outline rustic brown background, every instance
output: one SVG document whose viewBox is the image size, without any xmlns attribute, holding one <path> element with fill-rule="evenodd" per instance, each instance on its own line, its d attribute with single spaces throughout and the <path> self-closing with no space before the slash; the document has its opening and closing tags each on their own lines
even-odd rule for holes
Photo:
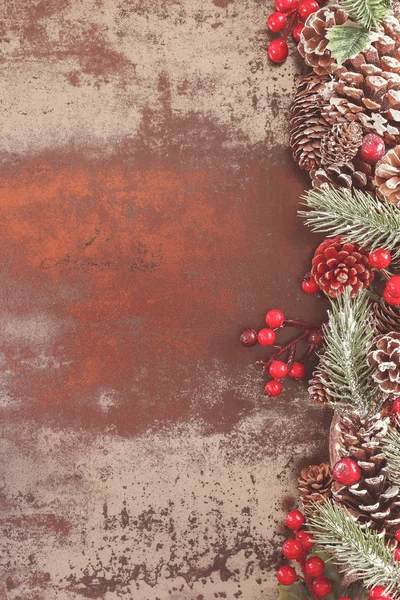
<svg viewBox="0 0 400 600">
<path fill-rule="evenodd" d="M 0 108 L 2 117 L 0 161 L 0 293 L 1 529 L 2 535 L 0 597 L 12 600 L 75 600 L 82 598 L 152 600 L 275 599 L 274 571 L 282 538 L 283 509 L 293 504 L 295 477 L 301 464 L 326 456 L 326 415 L 309 402 L 303 385 L 289 385 L 280 399 L 266 402 L 262 395 L 264 377 L 252 364 L 264 354 L 257 348 L 246 351 L 236 341 L 243 326 L 260 326 L 267 308 L 280 307 L 293 317 L 319 319 L 324 311 L 298 289 L 316 241 L 296 217 L 298 197 L 308 182 L 292 162 L 288 148 L 287 111 L 302 64 L 293 57 L 279 69 L 267 63 L 265 19 L 272 5 L 259 0 L 3 0 L 0 4 Z"/>
</svg>

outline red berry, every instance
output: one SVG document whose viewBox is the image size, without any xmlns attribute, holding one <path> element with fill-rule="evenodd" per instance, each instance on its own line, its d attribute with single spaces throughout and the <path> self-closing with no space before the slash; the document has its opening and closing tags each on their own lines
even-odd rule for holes
<svg viewBox="0 0 400 600">
<path fill-rule="evenodd" d="M 243 346 L 250 347 L 254 346 L 257 342 L 257 332 L 253 329 L 248 329 L 244 331 L 243 331 L 240 337 L 240 341 Z"/>
<path fill-rule="evenodd" d="M 299 22 L 294 28 L 293 31 L 293 35 L 294 39 L 298 42 L 300 41 L 301 34 L 304 28 L 304 24 Z"/>
<path fill-rule="evenodd" d="M 328 578 L 324 577 L 318 577 L 313 581 L 312 585 L 312 589 L 317 596 L 323 597 L 329 595 L 332 589 L 332 584 L 330 580 Z"/>
<path fill-rule="evenodd" d="M 282 12 L 290 12 L 288 11 L 293 10 L 298 7 L 299 0 L 275 0 L 275 7 L 277 11 Z"/>
<path fill-rule="evenodd" d="M 396 561 L 400 561 L 400 548 L 396 548 L 394 552 L 394 558 Z"/>
<path fill-rule="evenodd" d="M 304 365 L 303 364 L 298 362 L 294 362 L 291 367 L 288 374 L 290 378 L 297 379 L 299 380 L 304 378 L 306 374 L 306 370 Z"/>
<path fill-rule="evenodd" d="M 338 600 L 351 600 L 350 598 L 346 596 L 345 598 L 345 596 L 341 596 Z"/>
<path fill-rule="evenodd" d="M 288 373 L 288 368 L 286 364 L 282 361 L 278 360 L 274 360 L 271 364 L 269 368 L 269 375 L 275 379 L 280 380 L 284 378 Z"/>
<path fill-rule="evenodd" d="M 391 261 L 391 255 L 389 251 L 385 249 L 378 249 L 370 253 L 369 258 L 369 263 L 372 267 L 380 270 L 386 268 L 390 265 Z"/>
<path fill-rule="evenodd" d="M 400 529 L 398 529 L 397 531 L 396 529 L 395 536 L 396 541 L 400 542 Z M 399 398 L 398 400 L 400 400 Z"/>
<path fill-rule="evenodd" d="M 319 557 L 313 557 L 308 559 L 305 565 L 305 569 L 307 574 L 312 577 L 318 577 L 322 576 L 325 570 L 325 562 Z"/>
<path fill-rule="evenodd" d="M 333 477 L 337 482 L 346 486 L 351 486 L 358 482 L 361 478 L 361 472 L 360 468 L 354 459 L 345 458 L 338 461 L 335 465 L 333 471 Z"/>
<path fill-rule="evenodd" d="M 264 395 L 268 395 L 272 397 L 276 397 L 280 395 L 282 392 L 283 388 L 282 384 L 278 381 L 274 380 L 267 382 L 264 389 Z"/>
<path fill-rule="evenodd" d="M 292 567 L 288 566 L 283 566 L 278 570 L 277 575 L 278 582 L 282 585 L 287 586 L 294 584 L 297 579 L 297 575 L 295 571 Z"/>
<path fill-rule="evenodd" d="M 369 598 L 372 600 L 377 600 L 381 598 L 386 598 L 389 600 L 389 597 L 383 596 L 386 592 L 386 590 L 384 586 L 376 586 L 372 588 L 371 589 L 369 593 Z"/>
<path fill-rule="evenodd" d="M 302 287 L 303 291 L 307 294 L 314 294 L 319 291 L 319 287 L 315 280 L 311 275 L 307 275 L 303 281 L 302 283 Z"/>
<path fill-rule="evenodd" d="M 271 42 L 268 47 L 268 55 L 271 61 L 278 63 L 285 61 L 288 55 L 288 47 L 287 42 L 283 39 L 276 39 Z"/>
<path fill-rule="evenodd" d="M 273 310 L 268 311 L 266 315 L 265 320 L 268 326 L 274 329 L 281 327 L 284 321 L 284 315 L 281 311 L 277 309 L 273 309 Z"/>
<path fill-rule="evenodd" d="M 393 407 L 393 411 L 400 415 L 400 398 L 398 398 L 394 400 Z M 400 541 L 399 539 L 398 541 Z M 396 538 L 397 540 L 397 537 Z"/>
<path fill-rule="evenodd" d="M 258 333 L 258 343 L 263 346 L 269 346 L 274 344 L 276 338 L 276 334 L 273 330 L 268 328 L 263 328 L 265 329 L 261 329 Z"/>
<path fill-rule="evenodd" d="M 304 549 L 306 550 L 310 550 L 313 548 L 314 544 L 313 538 L 311 533 L 303 530 L 301 530 L 296 532 L 296 538 L 301 542 Z"/>
<path fill-rule="evenodd" d="M 383 140 L 379 135 L 370 133 L 364 136 L 362 144 L 360 150 L 360 154 L 363 159 L 368 162 L 375 163 L 382 158 L 386 151 L 385 144 Z"/>
<path fill-rule="evenodd" d="M 319 331 L 314 331 L 309 334 L 308 339 L 309 344 L 311 344 L 317 346 L 322 346 L 324 339 L 322 333 Z"/>
<path fill-rule="evenodd" d="M 287 18 L 286 15 L 281 12 L 274 12 L 269 16 L 267 21 L 267 25 L 270 30 L 274 32 L 278 32 L 282 31 L 285 27 L 287 22 Z"/>
<path fill-rule="evenodd" d="M 282 548 L 282 552 L 285 557 L 290 560 L 298 560 L 303 554 L 304 550 L 302 545 L 300 541 L 293 539 L 285 541 Z"/>
<path fill-rule="evenodd" d="M 312 13 L 316 12 L 319 8 L 319 7 L 318 3 L 313 0 L 304 0 L 299 4 L 298 11 L 299 17 L 304 20 L 306 20 Z"/>
<path fill-rule="evenodd" d="M 386 287 L 387 292 L 392 296 L 400 299 L 400 275 L 395 275 L 387 282 Z"/>
<path fill-rule="evenodd" d="M 385 289 L 383 293 L 384 301 L 385 299 L 386 303 L 392 306 L 396 306 L 400 305 L 400 298 L 392 295 L 388 292 L 386 288 Z"/>
<path fill-rule="evenodd" d="M 296 531 L 301 528 L 304 523 L 304 518 L 303 514 L 299 511 L 297 510 L 293 510 L 288 513 L 285 523 L 290 529 Z"/>
</svg>

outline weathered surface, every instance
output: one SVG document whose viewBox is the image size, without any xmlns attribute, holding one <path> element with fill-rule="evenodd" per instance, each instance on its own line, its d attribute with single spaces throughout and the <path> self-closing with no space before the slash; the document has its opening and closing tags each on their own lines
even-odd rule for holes
<svg viewBox="0 0 400 600">
<path fill-rule="evenodd" d="M 82 598 L 152 600 L 275 599 L 274 572 L 281 542 L 283 509 L 293 502 L 295 476 L 301 463 L 324 457 L 326 449 L 321 410 L 310 405 L 303 388 L 292 385 L 278 401 L 263 402 L 263 377 L 251 364 L 263 355 L 259 349 L 243 350 L 237 341 L 241 327 L 262 325 L 263 311 L 276 305 L 298 318 L 320 317 L 315 300 L 301 296 L 297 280 L 306 269 L 314 241 L 295 216 L 298 197 L 306 182 L 289 159 L 286 115 L 298 68 L 293 61 L 276 70 L 265 62 L 265 5 L 259 0 L 15 0 L 0 3 L 0 95 L 2 116 L 0 198 L 0 268 L 2 285 L 0 292 L 1 529 L 2 535 L 0 597 L 12 600 L 75 600 Z"/>
</svg>

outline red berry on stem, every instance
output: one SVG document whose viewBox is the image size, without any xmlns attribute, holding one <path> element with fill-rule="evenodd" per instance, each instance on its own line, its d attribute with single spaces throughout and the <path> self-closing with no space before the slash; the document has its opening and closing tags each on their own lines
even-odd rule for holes
<svg viewBox="0 0 400 600">
<path fill-rule="evenodd" d="M 296 532 L 296 538 L 301 542 L 304 549 L 306 550 L 310 550 L 313 548 L 314 544 L 313 538 L 311 533 L 303 530 L 300 530 Z"/>
<path fill-rule="evenodd" d="M 299 380 L 304 378 L 306 374 L 306 370 L 304 364 L 303 364 L 299 362 L 294 362 L 291 367 L 288 374 L 290 378 L 297 379 Z"/>
<path fill-rule="evenodd" d="M 267 24 L 268 28 L 272 31 L 276 33 L 281 31 L 285 28 L 287 23 L 287 19 L 286 15 L 281 12 L 274 12 L 268 17 Z"/>
<path fill-rule="evenodd" d="M 396 529 L 395 536 L 396 541 L 400 542 L 400 529 L 398 529 L 397 531 Z M 398 400 L 400 400 L 399 398 Z"/>
<path fill-rule="evenodd" d="M 273 310 L 268 311 L 266 315 L 265 320 L 268 326 L 274 329 L 281 327 L 284 321 L 284 316 L 283 312 L 277 309 L 273 309 Z"/>
<path fill-rule="evenodd" d="M 285 61 L 288 55 L 288 47 L 287 42 L 283 39 L 276 39 L 271 42 L 268 47 L 268 55 L 271 61 L 278 63 Z"/>
<path fill-rule="evenodd" d="M 274 360 L 271 364 L 269 368 L 269 374 L 275 379 L 279 380 L 285 378 L 288 373 L 288 368 L 286 364 L 282 361 L 278 360 Z"/>
<path fill-rule="evenodd" d="M 305 277 L 305 278 L 302 283 L 302 287 L 303 291 L 307 294 L 314 294 L 318 292 L 319 291 L 319 287 L 314 278 L 309 274 Z"/>
<path fill-rule="evenodd" d="M 314 593 L 318 596 L 323 597 L 329 595 L 332 589 L 332 584 L 330 580 L 328 578 L 324 577 L 318 577 L 313 581 L 312 585 L 312 589 Z"/>
<path fill-rule="evenodd" d="M 298 13 L 300 18 L 304 20 L 306 20 L 312 13 L 316 12 L 319 8 L 319 7 L 318 3 L 313 0 L 304 0 L 299 4 L 298 9 Z"/>
<path fill-rule="evenodd" d="M 353 485 L 358 482 L 361 478 L 361 472 L 360 468 L 354 459 L 345 458 L 338 461 L 335 465 L 333 469 L 333 476 L 336 481 L 341 484 L 347 486 Z"/>
<path fill-rule="evenodd" d="M 305 566 L 305 570 L 307 574 L 311 577 L 318 577 L 322 576 L 325 570 L 325 562 L 319 557 L 312 557 L 307 560 Z"/>
<path fill-rule="evenodd" d="M 258 333 L 258 343 L 263 346 L 269 346 L 274 344 L 276 338 L 276 334 L 273 330 L 268 328 L 263 328 L 265 329 L 261 329 Z"/>
<path fill-rule="evenodd" d="M 396 561 L 400 561 L 400 548 L 396 548 L 394 552 L 394 558 Z"/>
<path fill-rule="evenodd" d="M 388 292 L 386 288 L 385 289 L 383 293 L 384 301 L 385 299 L 386 303 L 392 306 L 395 306 L 400 305 L 400 298 L 392 295 Z"/>
<path fill-rule="evenodd" d="M 298 42 L 300 41 L 301 35 L 302 32 L 304 28 L 304 24 L 299 22 L 294 28 L 293 31 L 293 38 Z"/>
<path fill-rule="evenodd" d="M 372 267 L 380 270 L 386 268 L 390 265 L 391 261 L 391 255 L 389 251 L 385 249 L 378 249 L 370 253 L 369 258 L 369 263 Z"/>
<path fill-rule="evenodd" d="M 374 586 L 369 592 L 369 598 L 372 600 L 376 600 L 380 598 L 385 597 L 384 595 L 386 594 L 386 590 L 384 586 Z"/>
<path fill-rule="evenodd" d="M 386 289 L 389 294 L 394 297 L 400 298 L 400 275 L 396 275 L 390 278 L 386 285 Z"/>
<path fill-rule="evenodd" d="M 282 392 L 283 388 L 282 384 L 278 381 L 274 380 L 267 382 L 264 389 L 264 395 L 268 395 L 272 397 L 276 397 L 280 395 Z"/>
<path fill-rule="evenodd" d="M 278 582 L 282 585 L 288 586 L 294 584 L 297 579 L 297 575 L 295 571 L 292 567 L 288 566 L 283 566 L 278 570 L 277 575 Z"/>
<path fill-rule="evenodd" d="M 298 510 L 294 510 L 289 512 L 286 518 L 285 522 L 289 529 L 296 531 L 301 528 L 304 523 L 304 518 L 303 514 L 299 511 Z M 303 546 L 304 548 L 304 543 Z"/>
<path fill-rule="evenodd" d="M 400 398 L 397 398 L 394 402 L 392 407 L 394 412 L 396 412 L 399 416 L 400 414 Z M 400 540 L 398 540 L 396 541 L 400 541 Z M 397 539 L 397 537 L 395 538 Z"/>
<path fill-rule="evenodd" d="M 275 6 L 276 10 L 283 13 L 288 12 L 297 8 L 299 1 L 300 0 L 275 0 Z"/>
<path fill-rule="evenodd" d="M 298 560 L 303 554 L 304 550 L 302 545 L 300 541 L 293 539 L 285 541 L 282 548 L 282 552 L 285 557 L 290 560 Z"/>
<path fill-rule="evenodd" d="M 243 346 L 249 347 L 254 346 L 257 342 L 257 332 L 253 329 L 248 329 L 244 331 L 243 331 L 240 337 L 240 341 Z"/>
<path fill-rule="evenodd" d="M 382 158 L 386 151 L 385 144 L 383 140 L 379 135 L 370 133 L 364 136 L 362 144 L 360 150 L 360 154 L 363 159 L 368 162 L 375 163 Z"/>
<path fill-rule="evenodd" d="M 309 334 L 308 339 L 309 344 L 312 344 L 316 346 L 322 346 L 324 339 L 322 333 L 319 331 L 314 331 Z"/>
</svg>

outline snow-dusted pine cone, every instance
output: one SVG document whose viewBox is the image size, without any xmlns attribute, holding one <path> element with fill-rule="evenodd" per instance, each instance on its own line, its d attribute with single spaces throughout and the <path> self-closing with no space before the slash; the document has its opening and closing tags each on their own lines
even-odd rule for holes
<svg viewBox="0 0 400 600">
<path fill-rule="evenodd" d="M 344 10 L 336 5 L 323 7 L 309 16 L 305 23 L 298 46 L 299 53 L 305 60 L 306 64 L 312 67 L 315 73 L 321 75 L 332 74 L 338 69 L 338 65 L 327 48 L 328 44 L 328 40 L 326 36 L 327 30 L 336 25 L 343 25 L 348 19 Z"/>
<path fill-rule="evenodd" d="M 305 506 L 313 502 L 321 504 L 331 497 L 331 488 L 333 480 L 331 469 L 329 464 L 325 463 L 318 465 L 312 465 L 301 470 L 300 476 L 298 479 L 298 488 L 302 501 Z"/>
<path fill-rule="evenodd" d="M 318 404 L 327 405 L 331 404 L 335 401 L 333 396 L 330 394 L 328 389 L 323 382 L 321 376 L 321 372 L 317 370 L 313 373 L 313 377 L 309 380 L 308 385 L 309 385 L 308 390 L 312 400 Z M 323 376 L 326 378 L 326 375 Z"/>
<path fill-rule="evenodd" d="M 349 162 L 345 164 L 340 164 L 334 163 L 321 167 L 310 173 L 313 188 L 319 189 L 325 186 L 328 186 L 336 188 L 357 189 L 364 189 L 369 188 L 369 184 L 371 181 L 371 176 L 366 173 L 362 170 L 358 168 L 354 162 Z"/>
<path fill-rule="evenodd" d="M 321 141 L 321 162 L 323 166 L 333 164 L 340 165 L 344 165 L 354 159 L 362 143 L 363 137 L 363 131 L 360 123 L 354 122 L 335 124 L 330 131 L 326 133 L 324 137 Z"/>
<path fill-rule="evenodd" d="M 335 298 L 342 293 L 346 287 L 350 287 L 352 296 L 358 293 L 361 289 L 369 286 L 374 277 L 374 272 L 369 264 L 367 252 L 355 243 L 351 243 L 343 242 L 340 236 L 333 238 L 329 238 L 320 244 L 316 250 L 312 263 L 312 269 L 311 273 L 321 290 L 328 296 Z"/>
<path fill-rule="evenodd" d="M 378 334 L 387 334 L 391 332 L 396 332 L 400 333 L 400 308 L 387 304 L 383 298 L 380 298 L 379 302 L 374 302 L 373 309 L 374 315 L 373 320 L 374 328 Z"/>
<path fill-rule="evenodd" d="M 398 145 L 388 151 L 376 165 L 375 172 L 375 178 L 374 183 L 377 189 L 378 196 L 382 199 L 400 206 L 400 145 Z"/>
<path fill-rule="evenodd" d="M 376 368 L 372 377 L 378 384 L 382 392 L 400 397 L 400 332 L 393 332 L 378 336 L 374 342 L 374 347 L 369 356 L 369 363 Z"/>
</svg>

